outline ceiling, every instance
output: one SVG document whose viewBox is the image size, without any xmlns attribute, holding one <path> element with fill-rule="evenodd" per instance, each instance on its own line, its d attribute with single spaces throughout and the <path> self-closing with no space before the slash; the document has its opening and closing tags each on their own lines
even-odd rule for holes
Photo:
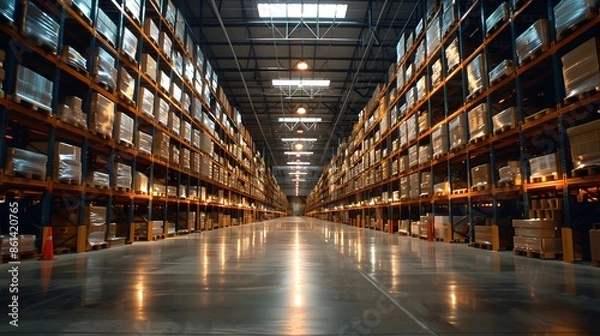
<svg viewBox="0 0 600 336">
<path fill-rule="evenodd" d="M 324 167 L 330 160 L 341 141 L 349 135 L 361 109 L 366 105 L 377 85 L 384 82 L 389 68 L 396 59 L 396 46 L 399 35 L 406 26 L 415 26 L 414 22 L 407 22 L 418 1 L 354 1 L 319 1 L 323 3 L 346 3 L 348 7 L 346 19 L 297 19 L 259 18 L 257 3 L 277 3 L 272 0 L 202 0 L 175 0 L 175 5 L 183 11 L 189 25 L 198 37 L 205 55 L 218 75 L 218 80 L 232 104 L 239 109 L 244 123 L 284 192 L 289 196 L 307 196 L 318 180 Z M 296 189 L 291 167 L 286 163 L 298 159 L 285 153 L 293 150 L 294 142 L 283 142 L 281 138 L 314 138 L 316 142 L 305 143 L 304 151 L 314 152 L 309 156 L 302 156 L 300 160 L 311 163 L 302 170 L 308 174 L 300 175 L 300 187 Z M 272 86 L 272 79 L 327 79 L 331 81 L 328 88 L 283 89 Z M 294 112 L 301 105 L 308 111 L 303 117 L 322 118 L 320 123 L 279 123 L 279 117 L 301 117 Z M 303 72 L 294 68 L 300 60 L 306 60 L 310 67 Z M 306 130 L 303 134 L 296 133 L 299 126 Z M 286 2 L 307 2 L 290 0 Z"/>
</svg>

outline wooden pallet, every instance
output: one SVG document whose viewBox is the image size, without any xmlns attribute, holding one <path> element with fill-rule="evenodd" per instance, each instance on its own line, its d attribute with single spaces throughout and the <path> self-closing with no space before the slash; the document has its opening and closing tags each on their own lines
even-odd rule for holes
<svg viewBox="0 0 600 336">
<path fill-rule="evenodd" d="M 18 177 L 30 180 L 34 180 L 45 181 L 48 179 L 45 175 L 36 174 L 28 172 L 25 172 L 13 171 L 12 166 L 12 161 L 7 162 L 7 167 L 4 171 L 4 175 L 14 177 Z"/>
<path fill-rule="evenodd" d="M 94 135 L 100 137 L 106 140 L 111 139 L 112 137 L 112 135 L 107 134 L 99 132 L 100 131 L 94 130 L 93 129 L 88 131 Z"/>
<path fill-rule="evenodd" d="M 100 189 L 106 190 L 110 189 L 110 187 L 106 185 L 98 185 L 88 182 L 86 182 L 85 185 L 86 187 Z"/>
<path fill-rule="evenodd" d="M 139 17 L 132 13 L 128 6 L 123 6 L 125 11 L 130 17 L 139 27 L 141 24 Z"/>
<path fill-rule="evenodd" d="M 514 255 L 525 256 L 529 258 L 538 258 L 544 260 L 545 260 L 549 259 L 554 260 L 558 259 L 561 254 L 562 256 L 562 253 L 541 252 L 542 251 L 530 251 L 518 249 L 514 248 L 516 249 L 513 249 L 513 253 Z"/>
<path fill-rule="evenodd" d="M 519 65 L 522 66 L 532 61 L 538 57 L 539 56 L 545 53 L 549 50 L 549 46 L 542 46 L 541 48 L 533 52 L 522 59 L 520 60 Z"/>
<path fill-rule="evenodd" d="M 71 2 L 71 7 L 83 20 L 87 22 L 90 27 L 94 25 L 93 24 L 92 20 L 85 16 L 85 14 L 80 10 L 78 6 L 77 6 Z"/>
<path fill-rule="evenodd" d="M 469 189 L 471 189 L 471 192 L 481 192 L 486 191 L 490 189 L 490 184 L 484 184 L 486 185 L 481 185 L 473 186 Z"/>
<path fill-rule="evenodd" d="M 11 97 L 14 102 L 26 108 L 33 110 L 37 112 L 43 113 L 47 115 L 51 115 L 52 113 L 52 109 L 32 100 L 14 95 Z"/>
<path fill-rule="evenodd" d="M 94 82 L 99 86 L 107 91 L 111 93 L 114 93 L 115 88 L 112 87 L 107 84 L 107 83 L 102 82 L 101 83 L 97 77 L 94 77 Z"/>
<path fill-rule="evenodd" d="M 553 174 L 542 175 L 540 176 L 530 177 L 529 182 L 531 184 L 547 182 L 555 181 L 558 180 L 558 173 L 551 173 Z"/>
<path fill-rule="evenodd" d="M 118 97 L 126 104 L 131 107 L 136 108 L 137 105 L 135 101 L 126 96 L 120 91 L 118 93 Z"/>
<path fill-rule="evenodd" d="M 107 247 L 109 248 L 113 247 L 124 246 L 126 243 L 126 238 L 124 237 L 113 237 L 115 238 L 107 239 Z"/>
<path fill-rule="evenodd" d="M 76 251 L 76 247 L 55 247 L 53 252 L 55 253 L 53 254 L 60 254 L 75 253 Z"/>
<path fill-rule="evenodd" d="M 505 125 L 496 129 L 494 129 L 493 134 L 496 135 L 500 134 L 513 129 L 512 125 Z"/>
<path fill-rule="evenodd" d="M 118 139 L 117 142 L 119 145 L 132 149 L 134 148 L 134 145 L 132 143 L 125 141 L 121 139 Z"/>
<path fill-rule="evenodd" d="M 566 97 L 564 100 L 564 106 L 566 106 L 586 99 L 600 92 L 599 88 L 595 88 L 578 94 L 570 97 Z"/>
<path fill-rule="evenodd" d="M 74 120 L 65 119 L 65 118 L 58 115 L 59 114 L 54 114 L 55 118 L 59 121 L 63 123 L 68 124 L 73 126 L 78 127 L 84 130 L 87 130 L 87 125 L 85 124 L 79 124 Z"/>
<path fill-rule="evenodd" d="M 131 192 L 131 188 L 115 186 L 114 188 L 113 186 L 113 190 L 120 192 Z"/>
<path fill-rule="evenodd" d="M 467 194 L 468 192 L 468 188 L 462 188 L 458 189 L 452 190 L 452 195 L 458 195 Z"/>
<path fill-rule="evenodd" d="M 514 186 L 517 185 L 515 180 L 506 180 L 508 181 L 504 181 L 498 182 L 498 188 L 509 188 Z"/>
<path fill-rule="evenodd" d="M 55 178 L 54 183 L 59 183 L 71 185 L 80 186 L 81 185 L 81 181 L 78 179 L 68 179 L 62 178 L 64 179 L 56 179 Z"/>
<path fill-rule="evenodd" d="M 29 42 L 44 50 L 45 51 L 54 55 L 57 55 L 57 47 L 52 45 L 50 45 L 45 41 L 43 41 L 36 36 L 34 35 L 30 35 L 24 34 L 27 38 L 28 42 Z"/>
<path fill-rule="evenodd" d="M 88 250 L 88 251 L 99 250 L 105 249 L 108 248 L 108 244 L 105 242 L 103 243 L 102 243 L 91 245 L 90 246 Z"/>
<path fill-rule="evenodd" d="M 526 124 L 539 119 L 555 111 L 551 108 L 547 108 L 527 117 L 525 117 L 524 122 Z"/>
<path fill-rule="evenodd" d="M 149 195 L 149 192 L 148 191 L 134 190 L 134 193 L 140 195 Z"/>
<path fill-rule="evenodd" d="M 583 20 L 579 22 L 559 33 L 557 31 L 557 42 L 559 42 L 566 37 L 572 33 L 576 31 L 584 25 L 590 20 L 594 18 L 597 14 L 597 8 L 593 8 L 590 13 L 586 13 L 586 16 Z"/>
<path fill-rule="evenodd" d="M 572 172 L 573 177 L 582 177 L 600 174 L 600 166 L 591 166 L 586 168 L 574 169 Z"/>
<path fill-rule="evenodd" d="M 483 87 L 477 89 L 469 95 L 467 96 L 466 101 L 468 102 L 475 99 L 476 98 L 484 91 Z"/>
<path fill-rule="evenodd" d="M 486 141 L 489 137 L 489 135 L 487 134 L 480 136 L 469 140 L 469 143 L 472 144 L 477 144 Z"/>
<path fill-rule="evenodd" d="M 70 63 L 68 59 L 62 59 L 63 63 L 67 65 L 72 69 L 78 72 L 86 78 L 90 79 L 89 78 L 89 73 L 86 68 L 81 68 L 81 67 L 75 64 Z"/>
<path fill-rule="evenodd" d="M 461 144 L 449 149 L 449 152 L 452 153 L 461 151 L 466 148 L 467 145 L 465 144 Z"/>
<path fill-rule="evenodd" d="M 474 242 L 468 245 L 471 247 L 478 248 L 480 249 L 491 250 L 493 249 L 493 245 L 491 244 L 480 242 Z"/>
</svg>

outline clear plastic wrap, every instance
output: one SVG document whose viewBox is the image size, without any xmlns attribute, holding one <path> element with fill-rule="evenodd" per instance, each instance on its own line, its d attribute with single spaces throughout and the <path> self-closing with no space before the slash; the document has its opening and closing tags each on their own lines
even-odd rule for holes
<svg viewBox="0 0 600 336">
<path fill-rule="evenodd" d="M 486 22 L 486 34 L 488 35 L 493 30 L 501 23 L 509 19 L 510 15 L 508 3 L 505 1 L 498 6 L 486 19 L 485 24 Z"/>
<path fill-rule="evenodd" d="M 133 117 L 129 117 L 125 112 L 117 111 L 115 117 L 114 138 L 118 141 L 133 145 L 134 121 Z"/>
<path fill-rule="evenodd" d="M 194 55 L 194 47 L 195 49 L 194 39 L 193 32 L 192 34 L 189 30 L 187 31 L 186 32 L 186 41 L 185 46 L 186 50 L 190 56 L 191 57 L 195 56 Z"/>
<path fill-rule="evenodd" d="M 160 32 L 157 26 L 151 18 L 147 17 L 146 17 L 144 21 L 144 33 L 151 38 L 151 39 L 154 43 L 158 45 L 160 38 Z"/>
<path fill-rule="evenodd" d="M 28 102 L 38 107 L 40 107 L 48 111 L 51 111 L 52 102 L 53 82 L 47 79 L 43 76 L 27 68 L 17 64 L 17 80 L 15 92 L 16 96 L 20 99 Z"/>
<path fill-rule="evenodd" d="M 418 130 L 419 134 L 420 134 L 428 130 L 429 128 L 429 115 L 427 111 L 422 111 L 418 116 Z"/>
<path fill-rule="evenodd" d="M 143 53 L 141 62 L 142 66 L 142 71 L 147 75 L 155 82 L 157 81 L 157 64 L 155 59 L 151 56 L 148 54 L 144 54 Z"/>
<path fill-rule="evenodd" d="M 171 86 L 171 90 L 170 92 L 172 97 L 175 102 L 180 103 L 182 100 L 182 90 L 180 86 L 174 82 L 173 82 Z"/>
<path fill-rule="evenodd" d="M 170 197 L 178 197 L 177 186 L 167 186 L 167 196 Z"/>
<path fill-rule="evenodd" d="M 154 111 L 156 120 L 162 125 L 166 127 L 168 127 L 169 114 L 169 105 L 167 101 L 159 97 L 158 96 L 155 100 L 156 105 Z"/>
<path fill-rule="evenodd" d="M 152 154 L 152 148 L 153 139 L 151 135 L 143 132 L 142 131 L 138 131 L 138 137 L 136 141 L 136 147 L 138 151 L 143 152 L 147 154 Z"/>
<path fill-rule="evenodd" d="M 566 94 L 567 98 L 591 91 L 600 91 L 600 56 L 598 51 L 600 44 L 598 38 L 592 38 L 569 52 L 561 58 L 563 65 L 563 76 L 565 84 Z"/>
<path fill-rule="evenodd" d="M 400 178 L 400 198 L 401 200 L 405 200 L 409 198 L 409 194 L 410 186 L 409 178 L 406 176 Z"/>
<path fill-rule="evenodd" d="M 95 171 L 94 171 L 89 174 L 89 180 L 93 186 L 98 187 L 103 187 L 108 188 L 110 185 L 110 181 L 109 174 L 101 172 Z"/>
<path fill-rule="evenodd" d="M 410 32 L 407 36 L 406 41 L 406 50 L 407 52 L 413 47 L 415 38 L 414 37 L 414 32 Z"/>
<path fill-rule="evenodd" d="M 160 88 L 165 92 L 169 92 L 171 84 L 171 80 L 168 74 L 162 71 L 160 71 L 158 72 L 159 76 L 159 80 Z"/>
<path fill-rule="evenodd" d="M 450 146 L 450 150 L 467 144 L 468 139 L 467 138 L 467 125 L 466 116 L 463 112 L 449 122 Z"/>
<path fill-rule="evenodd" d="M 418 195 L 422 197 L 425 196 L 430 196 L 432 193 L 432 185 L 431 172 L 421 172 L 420 189 L 420 195 Z"/>
<path fill-rule="evenodd" d="M 190 170 L 191 168 L 191 154 L 189 149 L 185 148 L 183 148 L 180 153 L 180 159 L 179 164 L 182 169 Z"/>
<path fill-rule="evenodd" d="M 119 91 L 121 95 L 129 101 L 133 102 L 134 93 L 135 89 L 135 79 L 124 69 L 126 68 L 121 68 L 119 75 Z"/>
<path fill-rule="evenodd" d="M 409 169 L 415 167 L 419 164 L 419 147 L 418 145 L 414 145 L 408 148 L 408 161 L 409 159 L 408 165 Z"/>
<path fill-rule="evenodd" d="M 437 59 L 432 65 L 432 69 L 431 80 L 432 87 L 434 87 L 440 83 L 441 83 L 442 77 L 442 64 L 441 59 Z"/>
<path fill-rule="evenodd" d="M 519 161 L 510 161 L 504 166 L 499 168 L 499 183 L 517 182 L 521 180 L 521 169 Z"/>
<path fill-rule="evenodd" d="M 192 102 L 192 117 L 196 120 L 200 122 L 202 122 L 203 117 L 202 106 L 201 102 L 198 98 L 194 96 Z"/>
<path fill-rule="evenodd" d="M 514 72 L 514 68 L 511 60 L 505 60 L 501 62 L 489 72 L 489 80 L 491 84 L 492 84 L 509 75 L 513 73 Z"/>
<path fill-rule="evenodd" d="M 472 182 L 471 186 L 475 187 L 482 186 L 486 186 L 490 184 L 491 178 L 490 164 L 483 164 L 478 166 L 471 168 L 471 176 Z"/>
<path fill-rule="evenodd" d="M 162 132 L 157 132 L 154 138 L 153 147 L 153 154 L 158 157 L 164 159 L 162 160 L 168 161 L 170 156 L 169 149 L 170 137 Z"/>
<path fill-rule="evenodd" d="M 115 171 L 116 173 L 114 186 L 120 188 L 131 189 L 132 183 L 132 171 L 131 166 L 121 163 L 115 163 Z"/>
<path fill-rule="evenodd" d="M 82 169 L 81 148 L 65 143 L 59 142 L 54 144 L 54 179 L 59 181 L 72 183 L 80 185 L 82 181 Z M 46 152 L 49 144 L 45 143 L 30 143 L 42 152 Z"/>
<path fill-rule="evenodd" d="M 428 52 L 428 54 L 432 54 L 432 53 L 439 45 L 441 41 L 441 34 L 440 23 L 438 13 L 432 20 L 430 25 L 426 33 L 426 37 L 427 45 L 426 49 Z"/>
<path fill-rule="evenodd" d="M 65 45 L 62 52 L 61 58 L 63 62 L 69 64 L 69 65 L 80 69 L 87 72 L 87 60 L 75 49 L 71 46 Z"/>
<path fill-rule="evenodd" d="M 200 173 L 200 168 L 201 162 L 200 158 L 201 158 L 199 153 L 197 152 L 192 152 L 191 155 L 191 163 L 190 161 L 191 166 L 191 170 L 195 173 Z"/>
<path fill-rule="evenodd" d="M 190 60 L 186 57 L 184 61 L 185 68 L 184 69 L 184 77 L 186 81 L 191 84 L 194 82 L 194 78 L 195 68 L 191 60 Z"/>
<path fill-rule="evenodd" d="M 90 22 L 91 22 L 92 5 L 92 0 L 71 0 L 72 7 L 76 7 L 79 12 Z"/>
<path fill-rule="evenodd" d="M 88 242 L 91 246 L 96 245 L 106 244 L 105 240 L 107 227 L 106 223 L 107 219 L 107 212 L 106 207 L 96 206 L 89 205 L 91 206 L 86 207 L 86 215 L 84 219 L 86 225 L 88 229 Z"/>
<path fill-rule="evenodd" d="M 16 148 L 8 147 L 6 157 L 5 174 L 13 176 L 16 174 L 28 176 L 33 175 L 44 178 L 46 177 L 47 156 L 39 153 Z"/>
<path fill-rule="evenodd" d="M 432 145 L 430 144 L 425 144 L 427 145 L 423 145 L 419 146 L 419 150 L 418 159 L 419 165 L 427 163 L 431 161 L 432 153 Z"/>
<path fill-rule="evenodd" d="M 445 36 L 450 30 L 457 22 L 457 18 L 455 4 L 455 0 L 445 0 L 443 4 L 442 30 L 442 36 Z"/>
<path fill-rule="evenodd" d="M 483 55 L 479 53 L 467 66 L 468 87 L 469 95 L 473 95 L 477 93 L 484 88 L 484 78 L 485 68 Z"/>
<path fill-rule="evenodd" d="M 408 129 L 407 127 L 408 123 L 407 121 L 403 121 L 400 125 L 399 127 L 400 147 L 401 148 L 405 147 L 408 143 Z"/>
<path fill-rule="evenodd" d="M 407 138 L 408 142 L 410 142 L 416 139 L 417 135 L 418 118 L 417 113 L 413 113 L 407 120 Z"/>
<path fill-rule="evenodd" d="M 571 151 L 571 155 L 574 169 L 583 169 L 591 166 L 596 167 L 600 166 L 600 119 L 577 126 L 568 128 L 567 132 L 569 139 Z"/>
<path fill-rule="evenodd" d="M 49 15 L 36 6 L 33 2 L 29 1 L 24 2 L 24 8 L 23 33 L 27 36 L 35 39 L 42 43 L 42 44 L 51 48 L 56 55 L 57 49 L 60 25 Z"/>
<path fill-rule="evenodd" d="M 173 68 L 177 75 L 178 74 L 181 78 L 183 75 L 183 67 L 184 63 L 182 54 L 177 50 L 173 50 L 172 54 L 173 60 Z"/>
<path fill-rule="evenodd" d="M 148 116 L 153 117 L 154 117 L 154 111 L 155 97 L 153 93 L 147 88 L 145 87 L 141 87 L 139 93 L 138 98 L 139 100 L 138 105 L 143 113 Z"/>
<path fill-rule="evenodd" d="M 182 106 L 185 112 L 189 115 L 191 112 L 192 99 L 189 93 L 185 92 L 182 94 L 182 98 L 181 100 Z"/>
<path fill-rule="evenodd" d="M 144 174 L 140 172 L 136 172 L 134 173 L 133 182 L 133 191 L 135 192 L 147 194 L 149 193 L 149 178 Z"/>
<path fill-rule="evenodd" d="M 416 96 L 418 101 L 419 101 L 423 100 L 426 96 L 428 91 L 427 86 L 427 75 L 425 74 L 417 81 L 416 88 Z"/>
<path fill-rule="evenodd" d="M 544 19 L 539 19 L 531 26 L 516 38 L 516 53 L 520 64 L 524 63 L 529 57 L 538 51 L 547 49 L 550 43 L 549 38 L 547 21 Z"/>
<path fill-rule="evenodd" d="M 92 98 L 92 103 L 90 113 L 90 122 L 89 129 L 92 131 L 110 138 L 113 134 L 113 127 L 115 111 L 115 104 L 110 100 L 101 94 L 94 92 Z"/>
<path fill-rule="evenodd" d="M 505 128 L 511 129 L 517 126 L 516 119 L 516 110 L 514 107 L 510 107 L 498 113 L 492 117 L 494 132 L 497 132 Z"/>
<path fill-rule="evenodd" d="M 530 169 L 530 177 L 533 178 L 540 177 L 548 175 L 558 175 L 559 171 L 558 166 L 559 159 L 558 157 L 558 153 L 551 154 L 535 157 L 529 159 Z"/>
<path fill-rule="evenodd" d="M 200 174 L 205 177 L 210 178 L 208 179 L 212 178 L 213 167 L 212 163 L 208 158 L 202 157 L 201 156 Z"/>
<path fill-rule="evenodd" d="M 126 11 L 128 11 L 132 16 L 132 18 L 138 22 L 140 22 L 140 16 L 141 10 L 140 0 L 124 0 L 124 4 Z"/>
<path fill-rule="evenodd" d="M 400 63 L 404 57 L 406 51 L 405 40 L 405 35 L 403 32 L 402 35 L 400 37 L 396 46 L 396 50 L 397 56 L 396 63 L 399 64 L 401 64 Z"/>
<path fill-rule="evenodd" d="M 152 192 L 153 196 L 161 196 L 165 195 L 166 197 L 166 189 L 165 185 L 161 182 L 160 182 L 155 179 L 152 184 Z M 160 233 L 162 233 L 162 224 L 161 227 Z"/>
<path fill-rule="evenodd" d="M 185 121 L 183 122 L 183 126 L 181 129 L 182 133 L 181 136 L 183 140 L 189 143 L 193 142 L 192 141 L 192 125 L 189 121 Z"/>
<path fill-rule="evenodd" d="M 414 173 L 410 175 L 409 176 L 409 183 L 410 187 L 409 192 L 409 198 L 411 199 L 415 199 L 419 197 L 420 195 L 420 182 L 419 177 L 420 179 L 420 174 L 418 173 Z"/>
<path fill-rule="evenodd" d="M 175 35 L 178 40 L 182 43 L 186 42 L 185 41 L 185 29 L 186 23 L 185 18 L 180 10 L 177 10 L 177 14 L 175 26 L 174 25 L 175 31 Z"/>
<path fill-rule="evenodd" d="M 99 47 L 96 50 L 95 62 L 93 74 L 95 75 L 95 79 L 98 83 L 106 85 L 111 91 L 116 88 L 117 72 L 115 68 L 115 59 L 110 53 Z"/>
<path fill-rule="evenodd" d="M 423 31 L 425 23 L 423 18 L 421 18 L 417 24 L 415 28 L 414 34 L 415 38 L 418 38 L 421 34 Z"/>
<path fill-rule="evenodd" d="M 195 50 L 195 54 L 196 66 L 200 71 L 204 71 L 204 62 L 205 60 L 204 55 L 200 46 L 196 45 Z M 197 74 L 196 78 L 197 80 L 201 78 L 203 77 L 201 76 L 197 76 L 201 74 Z"/>
<path fill-rule="evenodd" d="M 178 136 L 180 135 L 181 122 L 181 118 L 180 117 L 176 112 L 172 111 L 169 113 L 168 126 L 169 130 L 174 134 Z"/>
<path fill-rule="evenodd" d="M 472 109 L 468 113 L 470 138 L 471 140 L 486 136 L 489 134 L 487 124 L 489 112 L 487 103 L 482 103 Z"/>
<path fill-rule="evenodd" d="M 201 148 L 199 148 L 210 156 L 212 156 L 214 151 L 214 144 L 210 135 L 206 133 L 202 133 L 202 139 Z"/>
<path fill-rule="evenodd" d="M 171 0 L 164 0 L 163 4 L 164 12 L 165 10 L 164 15 L 165 19 L 171 28 L 174 29 L 176 25 L 176 16 L 177 12 L 176 8 Z"/>
<path fill-rule="evenodd" d="M 160 34 L 160 38 L 159 42 L 160 48 L 163 53 L 167 58 L 167 59 L 171 59 L 172 49 L 173 51 L 173 46 L 172 41 L 167 32 L 163 31 L 162 30 Z"/>
<path fill-rule="evenodd" d="M 201 140 L 202 138 L 201 131 L 197 129 L 193 129 L 192 134 L 192 144 L 195 148 L 200 149 L 201 147 Z"/>
<path fill-rule="evenodd" d="M 448 129 L 446 123 L 436 127 L 431 136 L 432 149 L 432 156 L 437 157 L 447 153 L 448 149 Z"/>
<path fill-rule="evenodd" d="M 86 114 L 82 111 L 82 102 L 81 98 L 73 96 L 65 97 L 64 102 L 60 103 L 57 107 L 57 111 L 56 116 L 62 121 L 82 128 L 87 129 L 87 118 Z"/>
<path fill-rule="evenodd" d="M 434 184 L 433 189 L 434 194 L 440 196 L 444 196 L 449 195 L 450 191 L 450 186 L 449 182 L 445 181 L 446 182 L 442 182 Z"/>
<path fill-rule="evenodd" d="M 180 184 L 178 188 L 178 197 L 182 199 L 187 199 L 187 187 L 184 185 Z M 173 222 L 173 229 L 171 230 L 175 231 L 175 227 Z"/>
<path fill-rule="evenodd" d="M 136 60 L 136 57 L 138 41 L 137 37 L 125 26 L 123 29 L 123 34 L 121 40 L 121 48 L 122 52 L 129 56 L 132 60 Z"/>
<path fill-rule="evenodd" d="M 426 57 L 427 57 L 427 48 L 426 41 L 422 40 L 419 44 L 417 48 L 415 53 L 414 64 L 415 69 L 418 70 L 424 65 Z"/>
<path fill-rule="evenodd" d="M 454 68 L 460 64 L 461 60 L 458 44 L 458 39 L 456 38 L 446 47 L 445 52 L 445 54 L 447 62 L 447 69 L 448 73 L 447 74 L 451 73 L 454 69 Z"/>
<path fill-rule="evenodd" d="M 555 21 L 555 25 L 557 36 L 565 35 L 569 30 L 579 23 L 593 16 L 598 5 L 598 0 L 562 0 L 554 7 Z"/>
<path fill-rule="evenodd" d="M 110 42 L 113 46 L 117 46 L 116 44 L 118 32 L 117 26 L 104 11 L 99 7 L 96 18 L 96 30 Z"/>
</svg>

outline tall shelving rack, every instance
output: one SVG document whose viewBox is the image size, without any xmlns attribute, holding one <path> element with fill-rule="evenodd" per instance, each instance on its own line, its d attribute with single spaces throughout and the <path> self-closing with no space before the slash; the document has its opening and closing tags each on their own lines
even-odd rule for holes
<svg viewBox="0 0 600 336">
<path fill-rule="evenodd" d="M 239 113 L 230 103 L 218 84 L 218 79 L 182 15 L 169 0 L 95 0 L 17 1 L 13 11 L 0 14 L 0 48 L 5 52 L 3 94 L 0 100 L 0 161 L 9 164 L 10 148 L 37 150 L 32 144 L 46 143 L 41 149 L 47 156 L 46 175 L 40 176 L 25 173 L 15 174 L 5 170 L 0 176 L 0 191 L 4 202 L 0 210 L 7 219 L 7 202 L 18 201 L 21 215 L 20 234 L 37 234 L 39 243 L 43 229 L 58 224 L 66 228 L 61 236 L 55 232 L 55 246 L 71 245 L 78 239 L 77 251 L 87 250 L 84 227 L 89 226 L 87 208 L 94 204 L 105 212 L 104 224 L 116 223 L 115 230 L 130 242 L 136 240 L 136 230 L 146 230 L 146 239 L 152 239 L 151 226 L 133 227 L 132 223 L 162 221 L 165 234 L 197 231 L 253 222 L 284 215 L 287 207 L 287 200 L 244 127 Z M 115 114 L 123 114 L 133 120 L 133 141 L 129 142 L 93 129 L 96 94 L 104 96 L 115 105 Z M 53 82 L 52 101 L 50 106 L 19 98 L 17 92 L 17 66 L 26 67 Z M 56 180 L 57 166 L 54 150 L 59 141 L 81 148 L 81 174 L 84 181 Z M 23 22 L 32 9 L 32 4 L 60 25 L 56 46 L 26 31 Z M 57 109 L 67 96 L 81 97 L 86 128 L 58 117 Z M 98 47 L 114 58 L 117 78 L 114 88 L 97 80 L 96 71 L 99 66 Z M 156 117 L 159 103 L 145 111 L 141 88 L 167 104 L 171 120 L 165 124 Z M 86 67 L 76 67 L 60 55 L 67 45 L 85 55 Z M 130 165 L 134 187 L 118 187 L 116 180 L 121 177 L 116 164 Z M 171 85 L 164 88 L 159 79 L 148 74 L 145 63 L 148 56 L 156 60 L 156 69 Z M 106 172 L 111 182 L 107 187 L 96 185 L 90 175 L 97 170 Z M 139 144 L 141 131 L 153 137 L 153 152 L 142 151 Z M 169 156 L 163 158 L 157 151 L 157 138 L 167 135 Z M 136 172 L 148 176 L 148 189 L 135 187 Z M 125 29 L 137 38 L 137 47 L 127 52 Z M 150 19 L 161 36 L 156 42 L 145 25 Z M 133 80 L 133 88 L 122 88 L 121 76 L 126 72 Z M 107 18 L 117 27 L 113 32 L 99 27 Z M 192 164 L 177 157 L 185 152 L 196 159 Z M 172 42 L 171 50 L 162 49 L 163 37 Z"/>
<path fill-rule="evenodd" d="M 436 216 L 444 216 L 448 229 L 440 235 L 446 240 L 478 242 L 476 235 L 484 228 L 498 230 L 494 235 L 505 240 L 499 245 L 512 246 L 512 220 L 522 218 L 551 218 L 557 221 L 565 250 L 564 259 L 570 261 L 589 254 L 588 232 L 598 214 L 597 188 L 600 182 L 596 167 L 574 171 L 567 129 L 598 120 L 600 93 L 597 88 L 567 97 L 563 75 L 563 56 L 593 38 L 598 52 L 600 18 L 597 14 L 597 4 L 588 9 L 589 1 L 575 1 L 569 4 L 555 0 L 467 1 L 421 1 L 411 19 L 413 28 L 403 31 L 399 39 L 397 63 L 392 65 L 385 83 L 381 85 L 361 113 L 350 137 L 343 142 L 306 202 L 309 215 L 359 226 L 432 238 L 432 232 L 423 232 Z M 518 40 L 540 20 L 546 23 L 546 41 L 530 54 L 524 54 Z M 586 10 L 577 23 L 559 31 L 555 27 L 555 8 L 558 4 L 575 6 L 570 16 Z M 553 171 L 536 175 L 539 166 L 531 167 L 530 159 L 557 152 L 557 165 Z M 499 170 L 510 163 L 516 165 L 515 178 L 509 183 L 500 183 Z M 515 120 L 510 125 L 494 126 L 499 112 L 514 113 Z M 484 169 L 486 164 L 489 170 L 480 184 L 479 169 Z M 501 64 L 510 65 L 498 73 Z"/>
</svg>

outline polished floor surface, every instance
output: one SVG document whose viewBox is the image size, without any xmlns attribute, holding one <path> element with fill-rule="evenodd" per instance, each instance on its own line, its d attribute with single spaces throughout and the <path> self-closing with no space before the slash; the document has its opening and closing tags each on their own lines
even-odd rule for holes
<svg viewBox="0 0 600 336">
<path fill-rule="evenodd" d="M 543 261 L 514 255 L 510 252 L 490 252 L 456 244 L 435 243 L 306 218 L 292 217 L 249 225 L 206 232 L 155 242 L 144 243 L 82 254 L 61 255 L 54 261 L 30 261 L 19 264 L 18 285 L 18 329 L 9 325 L 8 308 L 11 303 L 8 284 L 13 280 L 8 272 L 14 265 L 0 265 L 0 335 L 206 335 L 210 334 L 227 335 L 600 335 L 600 269 L 585 265 L 566 264 L 559 261 Z"/>
</svg>

